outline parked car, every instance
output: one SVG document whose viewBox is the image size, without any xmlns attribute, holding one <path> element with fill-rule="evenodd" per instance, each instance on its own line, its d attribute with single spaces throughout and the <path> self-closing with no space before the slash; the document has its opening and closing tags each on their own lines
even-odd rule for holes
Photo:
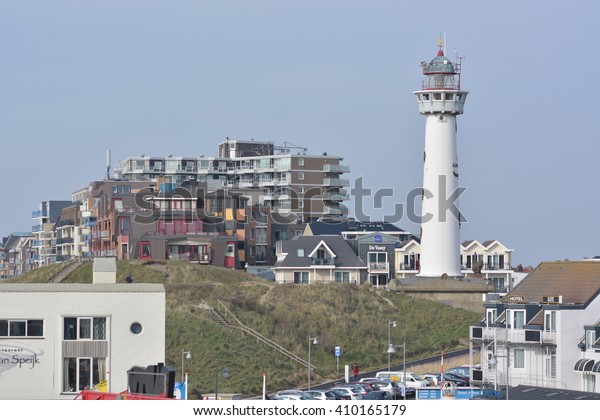
<svg viewBox="0 0 600 420">
<path fill-rule="evenodd" d="M 374 390 L 376 391 L 371 391 L 366 394 L 363 398 L 365 400 L 391 400 L 392 398 L 390 394 L 388 392 L 379 390 Z"/>
<path fill-rule="evenodd" d="M 365 388 L 368 392 L 378 390 L 378 385 L 374 382 L 364 382 L 361 381 L 357 382 L 351 382 L 346 384 L 348 385 L 352 385 L 359 386 Z"/>
<path fill-rule="evenodd" d="M 335 393 L 331 391 L 313 390 L 308 390 L 303 392 L 314 399 L 321 400 L 334 400 L 339 399 Z"/>
<path fill-rule="evenodd" d="M 352 399 L 350 394 L 348 393 L 342 393 L 337 390 L 334 388 L 332 389 L 330 389 L 329 392 L 331 392 L 335 394 L 336 396 L 335 400 L 350 400 Z"/>
<path fill-rule="evenodd" d="M 381 371 L 376 374 L 376 377 L 380 379 L 388 379 L 394 381 L 402 381 L 409 387 L 415 388 L 419 388 L 429 386 L 429 382 L 420 377 L 419 375 L 413 372 L 389 371 Z"/>
<path fill-rule="evenodd" d="M 272 395 L 272 398 L 277 399 L 314 399 L 303 391 L 296 389 L 288 389 L 290 390 L 285 390 L 279 391 Z M 292 398 L 287 398 L 291 396 Z"/>
<path fill-rule="evenodd" d="M 444 378 L 445 380 L 454 382 L 457 386 L 461 387 L 462 386 L 468 386 L 470 382 L 468 377 L 462 376 L 463 375 L 453 373 L 445 372 L 444 374 Z"/>
<path fill-rule="evenodd" d="M 350 397 L 351 400 L 357 400 L 362 399 L 362 395 L 359 390 L 349 387 L 344 387 L 338 386 L 330 389 L 332 390 L 330 391 L 334 391 Z"/>
<path fill-rule="evenodd" d="M 392 399 L 401 399 L 410 397 L 415 395 L 415 388 L 405 387 L 405 383 L 398 381 L 382 380 L 377 382 L 373 382 L 379 387 L 379 390 L 384 391 L 388 393 Z"/>
<path fill-rule="evenodd" d="M 448 373 L 458 374 L 465 377 L 470 378 L 470 374 L 471 366 L 467 365 L 461 365 L 463 366 L 459 366 L 451 368 L 446 371 Z M 474 369 L 481 369 L 481 365 L 475 365 L 471 367 Z"/>
<path fill-rule="evenodd" d="M 438 386 L 438 382 L 439 382 L 438 376 L 437 376 L 433 374 L 424 374 L 419 376 L 423 377 L 422 378 L 430 382 L 430 386 Z"/>
<path fill-rule="evenodd" d="M 362 383 L 357 383 L 353 382 L 355 383 L 344 383 L 336 386 L 339 387 L 343 387 L 352 388 L 354 389 L 358 392 L 364 397 L 368 392 L 372 390 L 370 386 L 370 385 Z"/>
</svg>

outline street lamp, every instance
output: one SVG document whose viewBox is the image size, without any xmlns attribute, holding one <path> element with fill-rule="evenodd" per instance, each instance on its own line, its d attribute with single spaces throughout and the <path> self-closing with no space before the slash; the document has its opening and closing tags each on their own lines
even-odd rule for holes
<svg viewBox="0 0 600 420">
<path fill-rule="evenodd" d="M 181 359 L 182 380 L 182 383 L 185 382 L 185 378 L 184 363 L 184 356 L 189 360 L 192 356 L 191 351 L 182 350 Z"/>
<path fill-rule="evenodd" d="M 311 388 L 311 344 L 315 344 L 314 345 L 318 344 L 317 338 L 315 336 L 314 338 L 309 336 L 308 341 L 308 390 L 312 389 Z"/>
<path fill-rule="evenodd" d="M 388 372 L 392 371 L 391 370 L 391 354 L 396 352 L 394 351 L 396 351 L 391 341 L 391 326 L 395 327 L 397 326 L 396 321 L 389 321 L 388 319 L 388 348 L 387 352 L 388 356 Z"/>
<path fill-rule="evenodd" d="M 228 368 L 216 368 L 215 379 L 215 400 L 219 399 L 218 398 L 218 381 L 219 373 L 223 372 L 222 373 L 224 378 L 226 379 L 230 376 L 230 372 Z"/>
</svg>

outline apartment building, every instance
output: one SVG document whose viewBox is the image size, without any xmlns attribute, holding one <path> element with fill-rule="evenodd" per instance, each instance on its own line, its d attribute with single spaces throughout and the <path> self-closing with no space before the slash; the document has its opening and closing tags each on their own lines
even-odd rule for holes
<svg viewBox="0 0 600 420">
<path fill-rule="evenodd" d="M 31 245 L 33 238 L 31 232 L 15 232 L 7 237 L 3 238 L 0 244 L 0 280 L 2 280 L 18 276 L 31 270 L 33 266 L 33 258 Z"/>
<path fill-rule="evenodd" d="M 306 154 L 307 149 L 290 145 L 276 146 L 273 142 L 234 140 L 227 139 L 220 143 L 218 157 L 152 157 L 142 156 L 129 158 L 121 161 L 121 166 L 115 173 L 117 177 L 130 180 L 157 180 L 161 177 L 169 188 L 175 188 L 187 182 L 196 182 L 206 184 L 209 191 L 236 189 L 254 190 L 260 193 L 256 202 L 252 201 L 249 205 L 259 204 L 270 207 L 272 213 L 295 214 L 299 221 L 315 220 L 324 216 L 345 216 L 348 212 L 343 202 L 349 198 L 345 187 L 349 186 L 349 181 L 340 177 L 349 171 L 349 167 L 341 164 L 343 157 L 329 156 L 326 152 L 318 156 Z"/>
<path fill-rule="evenodd" d="M 497 389 L 522 385 L 557 388 L 590 392 L 600 392 L 600 388 L 597 384 L 600 374 L 600 262 L 592 260 L 579 261 L 547 262 L 542 263 L 511 291 L 498 301 L 484 303 L 485 314 L 470 330 L 471 350 L 478 348 L 481 353 L 481 369 L 473 370 L 473 380 L 483 387 Z"/>
<path fill-rule="evenodd" d="M 34 253 L 33 257 L 34 263 L 34 268 L 36 268 L 56 262 L 56 231 L 54 230 L 55 224 L 58 219 L 63 208 L 73 205 L 72 201 L 49 200 L 40 202 L 38 210 L 32 212 L 33 223 L 32 230 L 33 239 L 32 246 Z"/>
<path fill-rule="evenodd" d="M 489 240 L 482 242 L 474 240 L 467 240 L 462 243 L 460 247 L 461 272 L 463 276 L 472 276 L 478 272 L 484 278 L 488 279 L 493 286 L 496 293 L 506 293 L 511 289 L 513 281 L 514 271 L 511 265 L 512 250 L 496 240 Z M 418 274 L 420 267 L 420 243 L 418 238 L 413 237 L 399 244 L 396 249 L 396 276 L 399 278 L 412 277 Z"/>
</svg>

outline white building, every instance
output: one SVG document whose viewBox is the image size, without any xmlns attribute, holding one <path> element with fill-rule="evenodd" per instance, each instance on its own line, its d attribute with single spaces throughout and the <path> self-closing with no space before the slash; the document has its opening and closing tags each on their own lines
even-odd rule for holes
<svg viewBox="0 0 600 420">
<path fill-rule="evenodd" d="M 165 361 L 165 291 L 163 285 L 155 284 L 0 284 L 0 399 L 72 399 L 86 386 L 88 390 L 105 381 L 109 392 L 119 392 L 127 390 L 127 370 L 137 365 L 142 366 L 153 365 Z"/>
<path fill-rule="evenodd" d="M 494 293 L 505 293 L 512 289 L 513 283 L 514 271 L 511 265 L 511 261 L 513 249 L 508 248 L 497 240 L 489 240 L 482 242 L 475 240 L 466 240 L 460 246 L 460 264 L 462 276 L 473 276 L 475 267 L 479 262 L 482 277 L 488 279 L 494 287 Z M 400 243 L 396 250 L 396 278 L 413 277 L 418 273 L 421 255 L 421 245 L 415 238 Z"/>
<path fill-rule="evenodd" d="M 600 380 L 600 262 L 590 260 L 573 262 L 546 262 L 541 264 L 510 292 L 498 302 L 484 304 L 486 314 L 477 324 L 471 327 L 470 337 L 472 348 L 480 347 L 482 368 L 473 372 L 473 380 L 488 388 L 503 388 L 508 386 L 526 385 L 557 388 L 600 393 L 600 388 L 595 384 Z"/>
</svg>

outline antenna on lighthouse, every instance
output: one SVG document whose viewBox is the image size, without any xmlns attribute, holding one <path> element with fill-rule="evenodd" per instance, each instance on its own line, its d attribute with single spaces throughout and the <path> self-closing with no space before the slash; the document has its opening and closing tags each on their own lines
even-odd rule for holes
<svg viewBox="0 0 600 420">
<path fill-rule="evenodd" d="M 111 169 L 111 152 L 108 148 L 106 156 L 106 173 L 105 177 L 106 179 L 110 179 L 111 177 L 110 173 Z"/>
</svg>

